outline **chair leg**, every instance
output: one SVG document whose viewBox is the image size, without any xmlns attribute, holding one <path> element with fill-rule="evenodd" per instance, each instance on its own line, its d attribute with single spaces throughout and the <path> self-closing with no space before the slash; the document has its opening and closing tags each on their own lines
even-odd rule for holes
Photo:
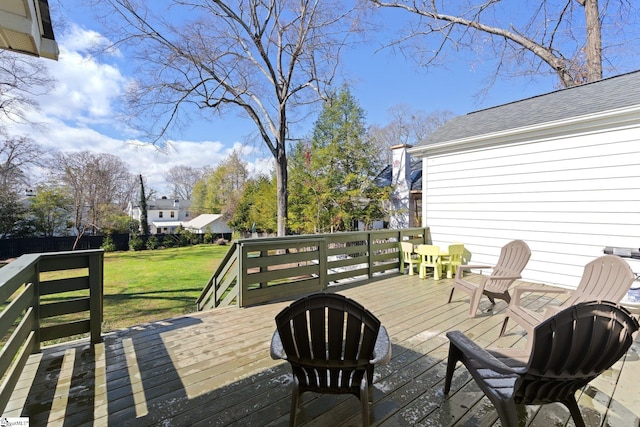
<svg viewBox="0 0 640 427">
<path fill-rule="evenodd" d="M 504 336 L 504 332 L 505 333 L 509 318 L 508 316 L 505 316 L 501 330 L 499 336 L 500 337 Z"/>
<path fill-rule="evenodd" d="M 299 402 L 299 394 L 298 381 L 294 376 L 294 380 L 292 386 L 292 394 L 290 411 L 290 415 L 289 426 L 291 427 L 295 427 L 296 422 L 297 410 Z"/>
<path fill-rule="evenodd" d="M 577 427 L 585 427 L 585 423 L 574 395 L 573 395 L 568 398 L 562 402 L 569 410 L 576 426 Z"/>
<path fill-rule="evenodd" d="M 460 360 L 460 352 L 458 348 L 454 345 L 450 344 L 447 363 L 445 380 L 444 393 L 446 395 L 449 393 L 452 381 L 453 374 L 458 360 Z"/>
<path fill-rule="evenodd" d="M 373 385 L 374 381 L 373 377 L 374 371 L 374 367 L 370 365 L 367 369 L 367 375 L 366 373 L 368 384 L 368 399 L 371 403 L 373 400 Z"/>
<path fill-rule="evenodd" d="M 497 411 L 503 427 L 519 427 L 520 423 L 518 417 L 516 405 L 513 400 L 508 400 L 504 401 L 493 401 L 495 407 Z"/>
<path fill-rule="evenodd" d="M 476 290 L 471 294 L 470 299 L 470 304 L 469 317 L 473 319 L 476 315 L 480 302 L 483 293 Z"/>
<path fill-rule="evenodd" d="M 453 295 L 455 288 L 455 286 L 452 286 L 448 301 L 448 303 L 451 303 Z"/>
<path fill-rule="evenodd" d="M 362 413 L 362 427 L 369 427 L 369 395 L 370 393 L 369 388 L 369 383 L 367 379 L 367 375 L 366 374 L 360 384 L 360 398 Z"/>
</svg>

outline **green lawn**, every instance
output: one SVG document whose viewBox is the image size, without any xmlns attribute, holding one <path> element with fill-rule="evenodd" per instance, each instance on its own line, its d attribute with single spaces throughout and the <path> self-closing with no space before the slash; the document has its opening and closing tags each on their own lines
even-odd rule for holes
<svg viewBox="0 0 640 427">
<path fill-rule="evenodd" d="M 124 252 L 106 253 L 104 263 L 104 332 L 130 326 L 169 318 L 196 311 L 196 301 L 198 297 L 229 247 L 216 245 L 198 245 L 196 246 L 134 252 Z"/>
</svg>

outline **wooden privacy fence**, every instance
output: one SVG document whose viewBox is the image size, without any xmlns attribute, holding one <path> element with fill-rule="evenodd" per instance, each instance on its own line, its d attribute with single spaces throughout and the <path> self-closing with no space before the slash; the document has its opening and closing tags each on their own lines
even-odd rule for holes
<svg viewBox="0 0 640 427">
<path fill-rule="evenodd" d="M 431 242 L 429 228 L 411 228 L 398 230 L 385 230 L 252 239 L 243 239 L 234 242 L 197 301 L 198 309 L 203 310 L 221 306 L 237 304 L 242 307 L 323 290 L 332 285 L 365 282 L 390 274 L 398 274 L 400 266 L 399 241 L 404 240 L 417 244 Z"/>
<path fill-rule="evenodd" d="M 3 310 L 0 314 L 0 333 L 2 348 L 0 355 L 0 376 L 2 380 L 0 387 L 0 414 L 4 410 L 30 354 L 39 352 L 42 342 L 86 333 L 90 333 L 91 343 L 101 342 L 101 327 L 103 311 L 103 250 L 98 250 L 79 251 L 24 255 L 0 269 L 0 303 Z"/>
</svg>

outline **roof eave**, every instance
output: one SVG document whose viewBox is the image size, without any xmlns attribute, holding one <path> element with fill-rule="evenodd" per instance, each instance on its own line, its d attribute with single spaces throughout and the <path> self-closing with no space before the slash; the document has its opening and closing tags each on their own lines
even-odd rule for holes
<svg viewBox="0 0 640 427">
<path fill-rule="evenodd" d="M 568 133 L 587 133 L 609 128 L 636 125 L 640 124 L 640 104 L 629 107 L 622 108 L 560 120 L 529 126 L 453 140 L 431 142 L 411 148 L 407 151 L 413 156 L 420 157 L 427 157 L 431 155 L 444 154 L 456 151 L 481 148 L 506 144 L 522 143 L 549 138 Z"/>
<path fill-rule="evenodd" d="M 46 0 L 27 1 L 19 0 L 12 0 L 0 4 L 0 48 L 24 54 L 58 60 L 59 54 L 58 46 L 54 36 L 49 16 L 49 6 Z"/>
</svg>

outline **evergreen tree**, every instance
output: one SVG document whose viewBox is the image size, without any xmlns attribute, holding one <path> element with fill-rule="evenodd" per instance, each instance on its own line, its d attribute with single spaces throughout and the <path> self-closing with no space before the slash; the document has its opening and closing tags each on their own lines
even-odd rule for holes
<svg viewBox="0 0 640 427">
<path fill-rule="evenodd" d="M 69 207 L 73 202 L 67 193 L 64 188 L 51 186 L 39 186 L 35 196 L 31 198 L 31 204 L 30 211 L 33 221 L 36 235 L 48 237 L 64 234 L 67 232 L 67 223 L 70 217 Z"/>
<path fill-rule="evenodd" d="M 315 124 L 310 143 L 302 143 L 293 149 L 290 175 L 290 221 L 300 232 L 321 232 L 357 230 L 361 221 L 367 229 L 374 220 L 383 218 L 382 202 L 388 199 L 389 189 L 378 187 L 375 182 L 376 177 L 383 167 L 378 154 L 367 141 L 364 111 L 346 87 L 328 101 Z"/>
<path fill-rule="evenodd" d="M 141 224 L 142 232 L 145 236 L 150 234 L 148 222 L 147 203 L 142 175 L 140 173 L 139 177 L 140 183 L 140 198 L 141 220 Z"/>
<path fill-rule="evenodd" d="M 228 226 L 236 231 L 245 232 L 252 230 L 254 223 L 256 231 L 260 232 L 273 233 L 277 231 L 277 203 L 276 194 L 277 190 L 275 177 L 261 176 L 247 181 L 233 218 L 228 222 Z"/>
<path fill-rule="evenodd" d="M 14 192 L 4 187 L 0 187 L 0 238 L 15 237 L 19 235 L 22 236 L 25 226 L 25 221 L 26 209 L 20 201 L 18 195 Z"/>
</svg>

